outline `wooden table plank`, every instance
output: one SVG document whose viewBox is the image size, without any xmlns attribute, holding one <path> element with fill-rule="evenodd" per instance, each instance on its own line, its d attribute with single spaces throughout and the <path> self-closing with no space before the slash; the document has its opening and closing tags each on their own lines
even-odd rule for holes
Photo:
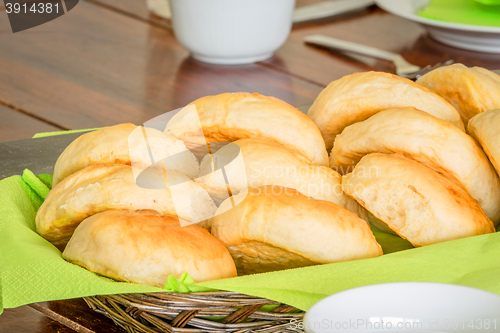
<svg viewBox="0 0 500 333">
<path fill-rule="evenodd" d="M 33 137 L 34 134 L 42 132 L 55 131 L 61 130 L 61 128 L 48 124 L 42 121 L 19 112 L 10 108 L 0 105 L 0 142 L 28 139 Z"/>
<path fill-rule="evenodd" d="M 168 30 L 172 30 L 171 21 L 168 19 L 158 16 L 150 12 L 147 7 L 145 1 L 129 0 L 113 1 L 109 2 L 105 0 L 104 1 L 98 0 L 85 0 L 88 2 L 96 4 L 100 6 L 131 17 L 150 24 L 156 26 L 161 27 Z"/>
<path fill-rule="evenodd" d="M 314 99 L 323 86 L 345 74 L 372 69 L 392 71 L 391 65 L 381 61 L 372 61 L 369 66 L 323 50 L 304 45 L 301 39 L 307 34 L 320 33 L 400 52 L 409 60 L 422 65 L 452 58 L 468 65 L 479 65 L 489 68 L 500 68 L 498 56 L 460 50 L 445 46 L 428 38 L 420 26 L 378 10 L 372 10 L 332 21 L 295 26 L 287 42 L 272 59 L 258 64 L 242 66 L 215 66 L 194 61 L 175 40 L 166 22 L 149 14 L 143 0 L 90 0 L 81 3 L 68 14 L 48 24 L 21 33 L 11 34 L 4 12 L 0 12 L 0 103 L 22 109 L 24 114 L 0 105 L 0 142 L 18 135 L 31 136 L 33 132 L 70 128 L 87 128 L 113 124 L 126 121 L 141 123 L 168 110 L 180 107 L 201 96 L 228 91 L 256 91 L 281 98 L 294 105 L 306 104 Z M 80 299 L 38 303 L 35 309 L 27 306 L 6 310 L 0 318 L 0 332 L 58 332 L 65 333 L 74 331 L 41 313 L 62 317 L 76 324 L 96 332 L 123 332 L 109 320 L 92 311 Z M 299 6 L 319 0 L 298 0 Z M 35 118 L 25 114 L 31 113 Z"/>
<path fill-rule="evenodd" d="M 172 28 L 170 20 L 158 16 L 150 12 L 147 7 L 146 1 L 130 0 L 85 0 L 87 1 L 96 4 L 100 5 L 105 8 L 110 9 L 115 11 L 138 19 L 142 21 L 146 21 L 154 25 L 162 27 L 166 29 L 171 30 Z M 301 6 L 316 3 L 322 0 L 296 0 L 296 6 Z"/>
<path fill-rule="evenodd" d="M 12 309 L 5 309 L 3 313 L 0 317 L 0 332 L 5 333 L 75 333 L 75 331 L 58 322 L 51 319 L 43 314 L 28 306 L 24 306 Z"/>
<path fill-rule="evenodd" d="M 150 13 L 147 7 L 146 0 L 142 1 L 143 0 L 103 0 L 105 1 L 97 0 L 87 0 L 85 1 L 103 5 L 122 13 L 141 19 L 146 21 L 151 20 Z"/>
<path fill-rule="evenodd" d="M 94 311 L 87 305 L 83 299 L 71 299 L 69 300 L 65 300 L 46 302 L 37 303 L 29 306 L 35 307 L 39 311 L 56 320 L 63 322 L 66 326 L 74 328 L 77 331 L 81 331 L 81 326 L 93 332 L 122 333 L 125 331 L 114 324 L 112 320 Z"/>
<path fill-rule="evenodd" d="M 277 69 L 282 72 L 289 74 L 320 85 L 325 86 L 329 81 L 325 83 L 324 80 L 317 80 L 318 73 L 315 67 L 320 67 L 319 71 L 324 72 L 326 67 L 328 71 L 333 70 L 338 72 L 330 73 L 335 77 L 339 77 L 356 71 L 369 70 L 370 68 L 358 62 L 342 58 L 336 61 L 332 59 L 328 52 L 320 51 L 320 56 L 314 54 L 318 52 L 314 50 L 311 52 L 301 41 L 302 37 L 295 37 L 295 35 L 300 36 L 300 32 L 313 26 L 320 28 L 334 24 L 342 20 L 349 20 L 364 15 L 367 11 L 346 15 L 339 18 L 333 18 L 322 20 L 317 23 L 309 24 L 300 24 L 293 27 L 292 32 L 289 39 L 282 48 L 278 51 L 276 56 L 264 62 L 258 63 L 258 65 Z M 145 1 L 125 0 L 86 0 L 93 3 L 98 4 L 107 9 L 114 10 L 132 15 L 143 21 L 147 21 L 151 23 L 156 23 L 157 19 L 157 15 L 152 15 L 148 10 Z M 323 0 L 296 0 L 297 7 L 320 2 Z M 376 65 L 380 68 L 389 71 L 392 69 L 386 63 L 374 61 L 370 59 L 370 63 Z M 316 73 L 309 73 L 312 61 L 320 61 L 316 66 L 312 66 Z M 291 67 L 287 63 L 297 66 L 296 62 L 299 62 L 303 70 Z M 283 48 L 292 53 L 282 52 Z M 171 29 L 170 25 L 163 27 L 166 29 Z"/>
<path fill-rule="evenodd" d="M 394 72 L 394 68 L 391 63 L 383 61 L 375 61 L 368 58 L 368 64 L 361 63 L 355 60 L 328 51 L 305 45 L 302 41 L 304 37 L 311 34 L 322 34 L 380 48 L 402 54 L 407 60 L 421 66 L 453 59 L 457 62 L 472 66 L 480 66 L 491 69 L 500 68 L 500 59 L 498 55 L 464 50 L 450 47 L 435 41 L 428 36 L 424 28 L 415 23 L 390 14 L 380 9 L 372 8 L 371 10 L 333 19 L 323 20 L 318 23 L 295 25 L 291 34 L 284 46 L 277 51 L 276 56 L 258 64 L 276 69 L 302 79 L 322 85 L 326 85 L 333 80 L 354 72 L 372 70 Z M 109 8 L 118 8 L 122 11 L 129 12 L 136 11 L 141 18 L 146 21 L 150 17 L 147 11 L 145 2 L 138 2 L 131 0 L 91 0 L 104 4 Z M 296 5 L 301 6 L 306 4 L 319 2 L 322 0 L 298 0 Z"/>
<path fill-rule="evenodd" d="M 325 85 L 337 78 L 357 71 L 378 70 L 394 72 L 394 66 L 388 62 L 379 61 L 370 66 L 349 59 L 344 56 L 303 44 L 303 38 L 308 35 L 315 34 L 322 34 L 363 44 L 402 54 L 409 61 L 420 66 L 442 62 L 451 59 L 469 66 L 480 66 L 491 69 L 500 68 L 500 59 L 498 55 L 462 50 L 447 46 L 431 39 L 420 25 L 395 16 L 378 9 L 374 9 L 367 14 L 356 15 L 336 21 L 334 24 L 313 24 L 303 26 L 294 30 L 286 44 L 277 52 L 276 57 L 264 62 L 273 67 L 278 67 L 298 77 L 308 78 L 317 83 Z M 304 58 L 309 60 L 304 62 Z M 275 61 L 280 58 L 280 62 Z"/>
<path fill-rule="evenodd" d="M 146 1 L 139 0 L 86 0 L 86 1 L 102 5 L 120 12 L 128 14 L 147 21 L 156 20 L 155 15 L 151 15 L 147 7 Z M 296 7 L 298 7 L 319 2 L 324 0 L 296 0 Z"/>
<path fill-rule="evenodd" d="M 171 32 L 86 2 L 80 2 L 76 8 L 69 13 L 47 24 L 16 34 L 6 33 L 5 25 L 0 24 L 0 78 L 0 101 L 14 105 L 60 126 L 74 129 L 95 127 L 129 121 L 135 123 L 141 123 L 165 112 L 185 105 L 198 97 L 230 91 L 254 91 L 280 98 L 294 105 L 310 103 L 323 87 L 274 70 L 256 65 L 232 66 L 215 66 L 198 62 L 189 57 L 187 52 L 177 43 Z M 6 17 L 4 11 L 0 16 L 0 21 Z"/>
</svg>

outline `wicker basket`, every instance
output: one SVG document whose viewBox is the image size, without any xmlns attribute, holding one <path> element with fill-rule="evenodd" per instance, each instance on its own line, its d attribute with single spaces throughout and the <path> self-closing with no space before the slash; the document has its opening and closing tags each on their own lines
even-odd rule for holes
<svg viewBox="0 0 500 333">
<path fill-rule="evenodd" d="M 261 298 L 249 296 L 237 293 L 217 291 L 185 294 L 174 293 L 128 294 L 88 297 L 83 299 L 92 309 L 112 319 L 116 324 L 130 333 L 191 332 L 258 332 L 262 333 L 279 332 L 301 332 L 294 323 L 302 320 L 304 312 L 287 305 Z M 275 309 L 269 312 L 259 310 L 265 305 L 277 305 Z"/>
</svg>

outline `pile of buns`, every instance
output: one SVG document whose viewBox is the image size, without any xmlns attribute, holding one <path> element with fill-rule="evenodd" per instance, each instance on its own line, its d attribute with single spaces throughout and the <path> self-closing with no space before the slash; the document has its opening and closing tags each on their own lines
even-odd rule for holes
<svg viewBox="0 0 500 333">
<path fill-rule="evenodd" d="M 186 271 L 196 282 L 245 274 L 376 257 L 384 254 L 370 228 L 370 223 L 404 238 L 417 247 L 460 238 L 495 232 L 500 218 L 500 76 L 481 68 L 470 68 L 457 64 L 434 70 L 414 82 L 387 73 L 373 72 L 351 74 L 333 82 L 322 91 L 306 115 L 283 101 L 254 93 L 230 93 L 200 98 L 182 109 L 161 129 L 125 124 L 108 127 L 81 136 L 68 146 L 55 165 L 53 188 L 36 215 L 37 232 L 63 251 L 63 258 L 99 274 L 119 280 L 163 287 L 169 275 L 179 277 Z M 369 222 L 368 211 L 374 218 Z"/>
</svg>

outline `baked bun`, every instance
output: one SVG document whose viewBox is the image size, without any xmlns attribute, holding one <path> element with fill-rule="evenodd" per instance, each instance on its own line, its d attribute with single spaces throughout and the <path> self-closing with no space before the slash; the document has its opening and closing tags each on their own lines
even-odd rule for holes
<svg viewBox="0 0 500 333">
<path fill-rule="evenodd" d="M 75 232 L 63 253 L 63 258 L 75 264 L 82 266 L 91 271 L 116 280 L 144 284 L 164 289 L 169 274 L 179 279 L 185 271 L 197 282 L 233 277 L 237 276 L 234 263 L 227 249 L 208 232 L 201 227 L 194 225 L 182 227 L 178 219 L 168 216 L 163 216 L 153 211 L 114 211 L 100 213 L 86 219 L 76 228 Z"/>
<path fill-rule="evenodd" d="M 468 131 L 472 137 L 476 139 L 482 147 L 491 162 L 495 168 L 499 176 L 500 174 L 500 109 L 495 109 L 484 112 L 473 117 L 468 124 Z"/>
<path fill-rule="evenodd" d="M 191 103 L 171 119 L 167 125 L 166 132 L 184 141 L 189 147 L 206 145 L 206 142 L 232 142 L 240 139 L 251 138 L 260 138 L 264 140 L 281 144 L 287 148 L 306 157 L 315 164 L 328 166 L 328 158 L 324 143 L 318 128 L 311 119 L 294 107 L 278 99 L 261 95 L 257 93 L 225 93 L 220 95 L 203 97 Z M 200 123 L 203 131 L 200 129 Z"/>
<path fill-rule="evenodd" d="M 185 220 L 199 222 L 212 217 L 216 209 L 215 204 L 206 191 L 193 181 L 178 171 L 166 170 L 169 186 L 167 190 L 163 170 L 150 168 L 145 176 L 138 179 L 137 186 L 130 165 L 108 165 L 93 165 L 79 171 L 67 177 L 51 190 L 36 215 L 36 229 L 40 235 L 60 248 L 64 246 L 72 235 L 74 230 L 81 221 L 90 216 L 103 211 L 117 209 L 127 209 L 132 210 L 149 209 L 154 210 L 162 214 L 177 216 Z M 178 184 L 173 187 L 169 184 Z"/>
<path fill-rule="evenodd" d="M 151 152 L 156 161 L 160 161 L 169 156 L 174 156 L 164 161 L 166 168 L 180 171 L 192 178 L 196 176 L 199 171 L 199 167 L 197 159 L 186 147 L 183 142 L 153 128 L 139 127 L 130 123 L 126 123 L 97 130 L 80 136 L 69 145 L 58 158 L 54 170 L 53 187 L 68 176 L 90 165 L 97 164 L 123 164 L 130 165 L 134 163 L 134 167 L 147 166 L 152 164 L 147 147 L 151 148 Z M 144 136 L 145 131 L 147 138 L 147 143 Z"/>
<path fill-rule="evenodd" d="M 266 186 L 255 189 L 250 189 L 245 199 L 238 205 L 213 218 L 212 234 L 226 246 L 234 259 L 239 273 L 253 273 L 366 258 L 376 257 L 382 255 L 382 250 L 366 222 L 347 210 L 331 202 L 312 199 L 293 189 L 276 186 Z M 218 209 L 223 210 L 232 204 L 228 198 Z M 246 194 L 242 191 L 237 197 Z"/>
<path fill-rule="evenodd" d="M 343 177 L 343 187 L 345 192 L 353 197 L 376 217 L 385 223 L 403 238 L 407 239 L 415 246 L 422 246 L 465 237 L 495 232 L 493 224 L 483 211 L 476 200 L 458 185 L 424 165 L 401 156 L 380 154 L 371 154 L 362 158 L 355 168 L 353 172 Z"/>
<path fill-rule="evenodd" d="M 433 92 L 409 80 L 391 74 L 379 72 L 353 73 L 330 83 L 318 96 L 309 110 L 308 115 L 318 126 L 321 131 L 328 151 L 332 148 L 335 137 L 342 132 L 344 128 L 354 123 L 365 120 L 380 111 L 392 108 L 407 107 L 415 107 L 443 120 L 453 123 L 457 128 L 464 130 L 463 124 L 457 111 L 451 104 Z"/>
<path fill-rule="evenodd" d="M 225 176 L 228 180 L 231 194 L 235 195 L 249 187 L 256 188 L 267 185 L 278 185 L 295 189 L 307 196 L 320 200 L 331 201 L 355 213 L 363 219 L 368 220 L 366 211 L 354 200 L 342 193 L 341 176 L 335 171 L 327 167 L 312 164 L 308 159 L 289 150 L 278 144 L 257 139 L 242 139 L 229 144 L 219 150 L 214 154 L 205 156 L 200 165 L 200 173 L 196 181 L 209 192 L 216 202 L 221 202 L 229 197 Z M 222 172 L 221 167 L 224 167 L 225 177 Z"/>
<path fill-rule="evenodd" d="M 376 152 L 389 154 L 394 153 L 400 153 L 426 165 L 463 186 L 471 196 L 477 200 L 489 218 L 497 225 L 500 221 L 500 180 L 485 154 L 473 139 L 450 123 L 434 117 L 422 111 L 410 108 L 383 111 L 362 122 L 357 123 L 348 127 L 336 138 L 334 147 L 331 154 L 330 162 L 333 167 L 344 171 L 353 166 L 365 155 Z"/>
<path fill-rule="evenodd" d="M 468 68 L 462 64 L 455 64 L 448 66 L 440 67 L 424 75 L 417 80 L 417 83 L 428 88 L 444 98 L 452 104 L 460 114 L 464 123 L 467 125 L 468 121 L 477 114 L 491 109 L 500 108 L 500 75 L 486 69 L 479 67 Z"/>
</svg>

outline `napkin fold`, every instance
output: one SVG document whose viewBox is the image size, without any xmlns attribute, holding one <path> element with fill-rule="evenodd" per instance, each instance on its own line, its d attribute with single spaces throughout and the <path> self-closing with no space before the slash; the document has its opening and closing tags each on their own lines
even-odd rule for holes
<svg viewBox="0 0 500 333">
<path fill-rule="evenodd" d="M 496 2 L 500 3 L 498 0 L 433 0 L 418 14 L 421 16 L 427 18 L 443 21 L 455 23 L 484 26 L 500 27 L 500 6 L 492 5 Z"/>
<path fill-rule="evenodd" d="M 233 291 L 283 302 L 304 310 L 308 309 L 316 302 L 329 295 L 352 288 L 379 283 L 411 281 L 419 281 L 449 283 L 479 288 L 500 294 L 500 262 L 497 258 L 500 251 L 500 233 L 479 236 L 413 249 L 409 243 L 396 236 L 374 229 L 374 233 L 387 254 L 377 258 L 308 267 L 199 283 L 195 283 L 186 275 L 177 280 L 169 278 L 165 289 L 177 292 L 200 291 L 206 288 Z M 5 308 L 11 308 L 35 302 L 74 298 L 95 295 L 130 293 L 159 292 L 166 290 L 142 285 L 114 281 L 62 260 L 60 251 L 36 233 L 34 218 L 51 184 L 51 175 L 35 175 L 26 170 L 22 176 L 13 176 L 0 181 L 0 312 Z"/>
<path fill-rule="evenodd" d="M 76 133 L 92 131 L 100 129 L 101 128 L 94 128 L 90 129 L 84 129 L 70 130 L 60 131 L 44 132 L 35 134 L 32 138 L 40 138 L 45 137 L 62 135 Z"/>
<path fill-rule="evenodd" d="M 495 6 L 500 5 L 500 0 L 473 0 L 475 1 L 482 4 L 487 5 Z"/>
<path fill-rule="evenodd" d="M 165 286 L 165 290 L 171 292 L 181 293 L 200 292 L 213 291 L 214 289 L 196 285 L 194 281 L 186 271 L 178 280 L 172 274 L 168 278 Z"/>
</svg>

